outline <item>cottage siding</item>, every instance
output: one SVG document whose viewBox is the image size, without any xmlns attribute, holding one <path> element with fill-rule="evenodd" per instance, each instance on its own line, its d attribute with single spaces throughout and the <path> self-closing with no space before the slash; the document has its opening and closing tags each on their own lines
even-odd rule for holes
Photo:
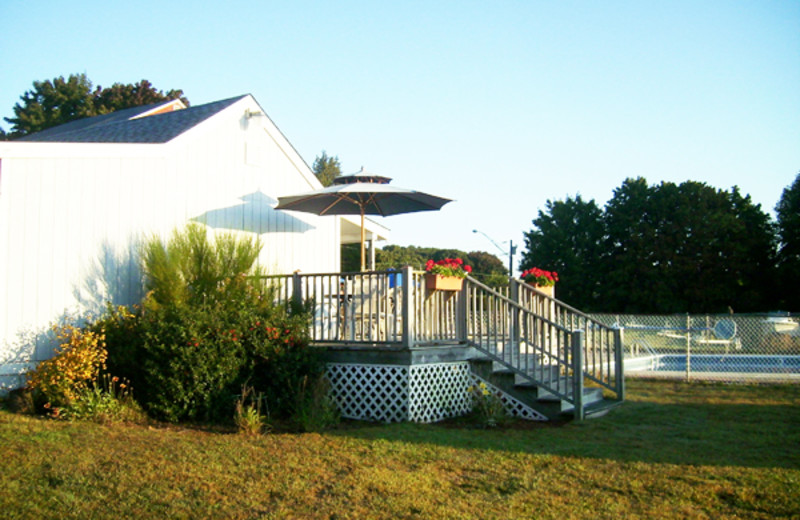
<svg viewBox="0 0 800 520">
<path fill-rule="evenodd" d="M 248 96 L 169 142 L 161 144 L 126 144 L 0 143 L 2 174 L 0 190 L 0 390 L 21 383 L 15 372 L 52 355 L 51 325 L 68 317 L 100 312 L 107 301 L 123 304 L 137 302 L 142 295 L 136 248 L 142 239 L 153 234 L 164 236 L 192 221 L 205 223 L 212 233 L 231 233 L 260 238 L 264 246 L 259 262 L 269 272 L 337 272 L 339 264 L 339 224 L 336 218 L 273 210 L 279 196 L 320 187 L 312 172 L 267 117 L 245 118 L 245 110 L 260 111 L 258 104 Z"/>
</svg>

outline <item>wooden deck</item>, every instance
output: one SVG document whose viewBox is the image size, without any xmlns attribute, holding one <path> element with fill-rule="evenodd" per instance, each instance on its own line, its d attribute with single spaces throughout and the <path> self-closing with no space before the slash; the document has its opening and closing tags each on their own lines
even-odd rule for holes
<svg viewBox="0 0 800 520">
<path fill-rule="evenodd" d="M 383 271 L 348 273 L 300 274 L 264 277 L 263 282 L 279 300 L 304 303 L 312 309 L 310 336 L 313 345 L 327 348 L 328 363 L 345 363 L 375 366 L 407 366 L 490 361 L 494 371 L 511 373 L 511 385 L 528 385 L 561 401 L 581 419 L 588 404 L 583 401 L 587 385 L 602 389 L 617 401 L 624 400 L 624 377 L 614 377 L 622 374 L 621 333 L 521 282 L 512 281 L 506 296 L 468 277 L 459 291 L 432 290 L 426 287 L 425 273 L 406 268 L 401 271 Z"/>
</svg>

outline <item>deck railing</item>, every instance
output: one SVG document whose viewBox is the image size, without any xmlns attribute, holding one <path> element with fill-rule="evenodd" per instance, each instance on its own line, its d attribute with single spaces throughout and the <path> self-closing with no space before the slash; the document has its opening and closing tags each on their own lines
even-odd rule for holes
<svg viewBox="0 0 800 520">
<path fill-rule="evenodd" d="M 263 284 L 272 288 L 272 294 L 280 301 L 305 302 L 312 310 L 311 337 L 314 344 L 341 344 L 392 345 L 410 347 L 428 344 L 468 343 L 505 366 L 579 408 L 584 382 L 590 382 L 614 392 L 620 400 L 624 395 L 624 378 L 613 376 L 622 374 L 621 334 L 619 330 L 609 327 L 523 283 L 512 280 L 507 293 L 499 293 L 471 278 L 464 279 L 464 290 L 456 292 L 426 290 L 424 273 L 407 268 L 400 271 L 381 271 L 270 276 L 262 277 Z"/>
<path fill-rule="evenodd" d="M 582 361 L 582 371 L 585 378 L 615 393 L 619 399 L 624 398 L 623 356 L 622 347 L 622 330 L 617 327 L 610 327 L 578 310 L 562 302 L 555 299 L 527 284 L 513 279 L 510 286 L 510 297 L 547 322 L 569 331 L 581 331 L 583 336 Z M 548 344 L 557 343 L 551 339 Z M 614 377 L 617 373 L 621 377 Z"/>
</svg>

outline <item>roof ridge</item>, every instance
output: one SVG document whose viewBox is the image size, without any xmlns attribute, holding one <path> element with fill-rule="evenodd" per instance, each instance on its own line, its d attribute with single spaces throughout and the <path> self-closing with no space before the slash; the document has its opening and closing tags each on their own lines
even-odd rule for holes
<svg viewBox="0 0 800 520">
<path fill-rule="evenodd" d="M 236 102 L 248 96 L 248 94 L 188 107 L 184 109 L 155 114 L 145 117 L 134 117 L 167 103 L 159 103 L 135 107 L 79 120 L 54 127 L 24 137 L 18 140 L 33 142 L 158 143 L 168 142 Z"/>
</svg>

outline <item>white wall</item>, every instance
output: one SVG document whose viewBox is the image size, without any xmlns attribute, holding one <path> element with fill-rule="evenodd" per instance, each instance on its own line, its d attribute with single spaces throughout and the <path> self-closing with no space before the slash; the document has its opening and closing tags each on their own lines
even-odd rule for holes
<svg viewBox="0 0 800 520">
<path fill-rule="evenodd" d="M 216 231 L 258 235 L 264 245 L 260 263 L 273 273 L 338 271 L 339 261 L 339 219 L 273 210 L 279 196 L 319 188 L 312 172 L 267 117 L 244 118 L 245 110 L 261 110 L 249 96 L 167 144 L 145 145 L 18 143 L 0 143 L 0 389 L 22 383 L 16 375 L 51 355 L 50 325 L 68 316 L 101 310 L 105 302 L 132 303 L 142 297 L 135 246 L 141 238 L 155 232 L 165 236 L 192 219 L 203 222 Z"/>
</svg>

